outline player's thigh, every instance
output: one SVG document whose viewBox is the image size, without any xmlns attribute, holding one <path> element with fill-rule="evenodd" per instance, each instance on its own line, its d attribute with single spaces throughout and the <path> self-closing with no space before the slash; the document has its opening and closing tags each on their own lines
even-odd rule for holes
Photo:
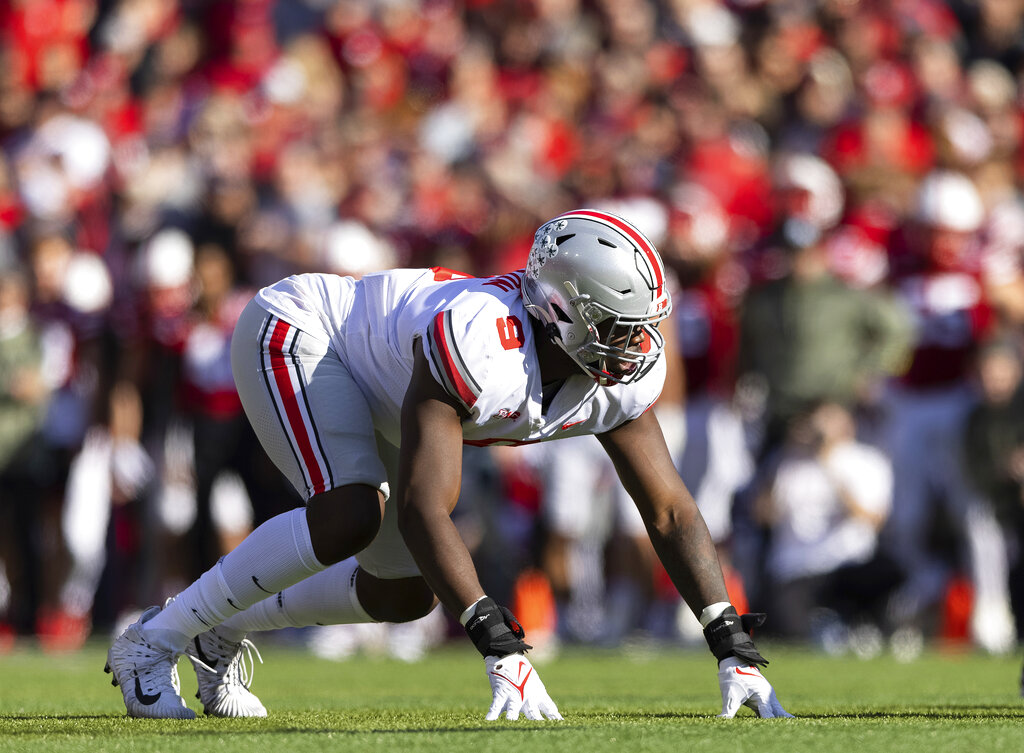
<svg viewBox="0 0 1024 753">
<path fill-rule="evenodd" d="M 284 322 L 252 302 L 240 317 L 232 342 L 232 367 L 239 396 L 257 437 L 271 459 L 307 502 L 312 497 L 346 485 L 359 484 L 379 489 L 388 496 L 387 474 L 378 453 L 370 407 L 347 367 L 327 343 Z"/>
</svg>

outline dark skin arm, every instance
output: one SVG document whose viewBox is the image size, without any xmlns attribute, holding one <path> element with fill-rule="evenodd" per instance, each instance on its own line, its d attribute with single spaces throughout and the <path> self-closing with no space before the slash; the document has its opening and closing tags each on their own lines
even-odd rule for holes
<svg viewBox="0 0 1024 753">
<path fill-rule="evenodd" d="M 636 504 L 657 554 L 680 594 L 698 618 L 705 605 L 729 601 L 714 545 L 704 521 L 691 495 L 676 471 L 654 412 L 649 410 L 640 417 L 598 437 L 610 457 L 625 488 Z"/>
<path fill-rule="evenodd" d="M 444 606 L 457 618 L 470 605 L 484 595 L 471 556 L 450 517 L 458 498 L 461 482 L 462 440 L 462 409 L 433 378 L 419 342 L 416 342 L 413 375 L 403 403 L 401 427 L 402 431 L 399 472 L 396 494 L 399 529 L 425 580 Z"/>
<path fill-rule="evenodd" d="M 397 498 L 399 528 L 428 585 L 452 614 L 459 616 L 465 608 L 484 595 L 472 559 L 450 517 L 458 498 L 461 479 L 462 435 L 462 409 L 433 378 L 421 348 L 417 342 L 413 376 L 403 404 L 401 450 Z M 614 464 L 622 482 L 638 506 L 657 554 L 681 594 L 698 616 L 705 605 L 728 600 L 720 566 L 708 530 L 688 490 L 676 472 L 656 418 L 650 410 L 642 416 L 598 437 Z"/>
</svg>

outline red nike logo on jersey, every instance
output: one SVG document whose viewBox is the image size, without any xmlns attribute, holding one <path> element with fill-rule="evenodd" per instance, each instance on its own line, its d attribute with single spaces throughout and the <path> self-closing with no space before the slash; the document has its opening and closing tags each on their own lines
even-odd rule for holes
<svg viewBox="0 0 1024 753">
<path fill-rule="evenodd" d="M 524 689 L 527 681 L 533 670 L 532 666 L 521 683 L 517 684 L 507 677 L 496 672 L 491 672 L 492 675 L 506 681 L 519 691 L 521 699 L 522 701 L 524 698 Z M 524 664 L 520 662 L 519 667 L 519 672 L 521 675 Z"/>
<path fill-rule="evenodd" d="M 585 419 L 580 421 L 570 422 L 566 423 L 561 426 L 561 430 L 565 430 L 573 426 L 583 423 Z"/>
<path fill-rule="evenodd" d="M 735 669 L 736 673 L 738 674 L 755 677 L 762 677 L 754 665 L 750 665 L 748 669 L 754 669 L 754 672 L 745 672 L 738 668 Z"/>
</svg>

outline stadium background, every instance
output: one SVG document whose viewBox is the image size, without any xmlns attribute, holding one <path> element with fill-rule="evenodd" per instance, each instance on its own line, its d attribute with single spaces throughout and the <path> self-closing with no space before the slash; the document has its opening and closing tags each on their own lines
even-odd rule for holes
<svg viewBox="0 0 1024 753">
<path fill-rule="evenodd" d="M 1020 371 L 1024 300 L 1023 3 L 1014 0 L 861 2 L 470 0 L 164 2 L 160 0 L 8 0 L 0 18 L 0 651 L 35 636 L 49 650 L 72 650 L 182 587 L 261 520 L 298 503 L 255 446 L 232 389 L 224 351 L 235 318 L 254 290 L 289 274 L 313 270 L 358 275 L 386 267 L 439 265 L 484 276 L 521 267 L 538 223 L 573 206 L 600 204 L 632 219 L 653 238 L 677 279 L 669 352 L 672 371 L 658 414 L 716 537 L 735 601 L 772 612 L 778 635 L 835 652 L 917 654 L 923 641 L 1012 651 L 1023 615 L 1017 592 L 1024 464 Z M 491 594 L 514 605 L 538 642 L 696 641 L 658 567 L 614 512 L 616 492 L 588 448 L 540 452 L 470 448 L 458 519 Z M 439 617 L 395 635 L 373 628 L 301 634 L 320 654 L 340 657 L 372 645 L 411 659 L 456 630 Z M 876 448 L 865 505 L 846 505 L 850 490 L 830 475 L 823 445 L 845 443 L 851 419 L 861 448 Z M 541 512 L 559 488 L 559 462 L 579 473 L 565 497 L 590 488 L 604 518 Z M 787 495 L 786 471 L 826 486 L 819 496 Z M 834 560 L 835 534 L 859 540 L 847 559 Z M 703 489 L 710 468 L 721 485 Z"/>
</svg>

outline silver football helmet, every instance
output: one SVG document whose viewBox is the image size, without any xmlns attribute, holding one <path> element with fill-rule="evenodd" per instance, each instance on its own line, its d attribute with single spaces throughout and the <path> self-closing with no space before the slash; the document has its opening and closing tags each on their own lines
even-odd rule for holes
<svg viewBox="0 0 1024 753">
<path fill-rule="evenodd" d="M 523 300 L 529 312 L 543 324 L 546 332 L 582 369 L 603 385 L 632 382 L 650 372 L 665 346 L 656 325 L 671 312 L 671 301 L 666 286 L 663 262 L 652 244 L 636 227 L 618 216 L 592 209 L 578 209 L 556 217 L 538 228 L 522 280 Z"/>
</svg>

